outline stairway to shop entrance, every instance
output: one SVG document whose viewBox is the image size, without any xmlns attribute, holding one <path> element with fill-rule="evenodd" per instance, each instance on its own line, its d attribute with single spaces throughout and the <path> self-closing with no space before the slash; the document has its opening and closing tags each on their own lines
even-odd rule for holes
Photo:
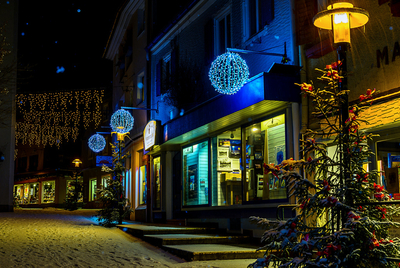
<svg viewBox="0 0 400 268">
<path fill-rule="evenodd" d="M 122 230 L 149 243 L 159 247 L 187 261 L 221 260 L 238 259 L 255 259 L 263 257 L 263 253 L 255 250 L 261 246 L 256 244 L 250 236 L 238 235 L 232 235 L 213 228 L 172 226 L 168 225 L 150 225 L 139 223 L 119 225 L 117 227 Z"/>
</svg>

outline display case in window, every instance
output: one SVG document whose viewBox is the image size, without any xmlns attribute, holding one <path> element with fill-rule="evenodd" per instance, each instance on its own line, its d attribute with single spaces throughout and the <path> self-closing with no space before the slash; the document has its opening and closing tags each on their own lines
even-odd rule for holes
<svg viewBox="0 0 400 268">
<path fill-rule="evenodd" d="M 208 141 L 205 141 L 200 143 L 183 148 L 183 162 L 182 166 L 183 170 L 183 206 L 205 205 L 208 204 L 208 156 L 209 152 Z"/>
<path fill-rule="evenodd" d="M 155 201 L 153 205 L 153 208 L 156 209 L 161 209 L 161 187 L 160 168 L 161 166 L 160 161 L 160 157 L 156 157 L 158 158 L 154 158 L 153 163 L 153 178 L 154 176 L 153 192 L 155 197 Z"/>
<path fill-rule="evenodd" d="M 54 203 L 55 201 L 55 181 L 46 181 L 42 182 L 42 203 Z"/>
<path fill-rule="evenodd" d="M 29 186 L 29 192 L 28 203 L 31 204 L 35 204 L 39 203 L 39 183 L 30 183 Z"/>
<path fill-rule="evenodd" d="M 147 203 L 147 170 L 145 165 L 144 165 L 139 168 L 138 180 L 139 182 L 139 204 L 142 205 Z"/>
<path fill-rule="evenodd" d="M 285 118 L 283 114 L 275 117 L 253 124 L 245 129 L 246 143 L 246 164 L 244 168 L 246 171 L 246 178 L 245 187 L 246 201 L 256 201 L 276 199 L 287 199 L 287 194 L 286 184 L 283 179 L 275 177 L 272 173 L 264 174 L 263 163 L 276 165 L 280 164 L 286 157 L 285 126 Z"/>
<path fill-rule="evenodd" d="M 94 179 L 90 179 L 89 182 L 89 201 L 93 201 L 96 200 L 97 194 L 97 180 L 96 178 Z"/>
<path fill-rule="evenodd" d="M 23 200 L 23 185 L 21 184 L 17 185 L 14 185 L 14 202 L 17 204 L 22 204 Z"/>
</svg>

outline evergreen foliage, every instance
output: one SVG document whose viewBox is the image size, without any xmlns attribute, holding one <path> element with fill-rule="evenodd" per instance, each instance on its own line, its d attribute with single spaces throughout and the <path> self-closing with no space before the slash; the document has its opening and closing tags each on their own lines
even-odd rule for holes
<svg viewBox="0 0 400 268">
<path fill-rule="evenodd" d="M 98 211 L 97 218 L 101 226 L 110 227 L 114 226 L 117 224 L 122 224 L 123 219 L 127 217 L 131 213 L 131 209 L 124 206 L 127 202 L 125 195 L 123 184 L 123 173 L 125 172 L 125 168 L 123 162 L 127 155 L 121 156 L 121 150 L 124 146 L 123 141 L 117 141 L 115 145 L 111 144 L 112 149 L 113 163 L 114 169 L 110 169 L 104 165 L 102 170 L 108 172 L 113 171 L 113 175 L 112 179 L 108 179 L 107 186 L 102 189 L 98 191 L 98 198 L 102 203 L 102 209 Z"/>
<path fill-rule="evenodd" d="M 70 185 L 74 187 L 70 189 L 69 189 L 67 193 L 67 197 L 65 201 L 65 209 L 70 211 L 77 210 L 79 206 L 78 200 L 82 197 L 83 191 L 83 185 L 81 181 L 76 180 L 71 182 L 70 181 Z M 74 175 L 77 176 L 77 175 L 78 174 Z"/>
<path fill-rule="evenodd" d="M 280 165 L 264 164 L 265 172 L 281 177 L 287 181 L 289 196 L 296 199 L 296 216 L 286 221 L 272 220 L 251 216 L 251 221 L 267 229 L 262 238 L 263 247 L 258 250 L 265 250 L 264 258 L 259 259 L 247 267 L 375 267 L 399 267 L 400 247 L 400 238 L 389 238 L 388 228 L 399 227 L 399 223 L 393 221 L 393 216 L 400 213 L 399 207 L 393 203 L 390 196 L 383 187 L 378 184 L 379 173 L 375 171 L 367 171 L 364 167 L 373 153 L 369 148 L 368 143 L 374 135 L 365 133 L 359 130 L 361 119 L 358 117 L 361 111 L 371 105 L 375 91 L 368 89 L 366 94 L 360 96 L 359 102 L 349 108 L 349 116 L 342 125 L 341 111 L 348 92 L 338 89 L 342 78 L 337 71 L 340 62 L 326 66 L 324 70 L 316 69 L 322 74 L 318 79 L 323 87 L 315 88 L 312 82 L 310 84 L 304 83 L 300 85 L 302 94 L 312 100 L 315 108 L 313 115 L 323 122 L 318 130 L 307 130 L 301 142 L 302 146 L 303 160 L 285 160 Z M 326 140 L 330 140 L 337 148 L 333 156 L 328 154 Z"/>
</svg>

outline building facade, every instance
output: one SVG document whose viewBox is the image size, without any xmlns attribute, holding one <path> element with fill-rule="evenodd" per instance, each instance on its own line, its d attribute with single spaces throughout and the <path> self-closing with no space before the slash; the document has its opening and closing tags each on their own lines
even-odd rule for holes
<svg viewBox="0 0 400 268">
<path fill-rule="evenodd" d="M 399 163 L 400 159 L 399 136 L 399 116 L 398 111 L 400 80 L 398 79 L 400 74 L 400 59 L 399 34 L 400 28 L 397 26 L 400 20 L 400 5 L 394 1 L 353 1 L 354 6 L 365 9 L 369 14 L 369 20 L 364 28 L 351 29 L 351 40 L 346 57 L 348 73 L 349 104 L 358 103 L 361 95 L 366 95 L 368 89 L 374 90 L 378 92 L 371 106 L 358 116 L 365 121 L 359 127 L 363 132 L 377 134 L 370 145 L 375 154 L 368 165 L 368 170 L 377 170 L 381 172 L 379 184 L 383 185 L 394 198 L 399 199 Z M 319 41 L 319 48 L 317 49 L 318 44 L 310 42 L 304 45 L 304 66 L 308 75 L 307 80 L 315 78 L 315 68 L 322 68 L 327 64 L 337 61 L 337 54 L 333 45 L 329 38 L 329 31 L 321 30 L 319 36 L 323 36 Z M 319 10 L 326 9 L 328 5 L 320 3 Z M 310 118 L 309 122 L 303 121 L 311 127 L 315 122 Z"/>
<path fill-rule="evenodd" d="M 146 221 L 146 199 L 140 198 L 138 192 L 147 192 L 147 185 L 148 157 L 143 154 L 143 131 L 148 119 L 149 110 L 152 106 L 148 97 L 147 80 L 149 76 L 147 68 L 147 62 L 145 48 L 148 42 L 148 29 L 147 16 L 148 5 L 147 1 L 141 0 L 135 1 L 127 1 L 122 5 L 118 14 L 103 57 L 113 61 L 113 110 L 115 111 L 123 107 L 128 107 L 134 119 L 134 126 L 129 135 L 130 138 L 125 140 L 125 146 L 122 153 L 129 156 L 125 161 L 126 170 L 124 177 L 125 194 L 128 199 L 133 212 L 130 218 L 133 220 Z"/>
<path fill-rule="evenodd" d="M 144 2 L 147 40 L 135 41 L 138 53 L 133 60 L 139 69 L 145 69 L 146 101 L 142 107 L 133 101 L 130 105 L 145 108 L 146 119 L 135 131 L 139 133 L 130 145 L 131 158 L 127 165 L 127 191 L 135 211 L 133 219 L 151 222 L 179 222 L 209 224 L 235 231 L 257 229 L 248 222 L 248 217 L 253 215 L 275 218 L 279 205 L 295 202 L 289 199 L 285 181 L 264 173 L 263 164 L 279 164 L 283 159 L 300 158 L 298 140 L 306 128 L 318 128 L 318 121 L 311 114 L 312 105 L 307 98 L 300 98 L 300 89 L 293 84 L 316 80 L 315 68 L 322 68 L 338 59 L 330 32 L 317 29 L 312 22 L 317 12 L 327 8 L 327 1 L 214 0 L 210 1 L 187 1 L 182 11 L 160 29 L 157 25 L 159 1 Z M 369 88 L 376 88 L 380 93 L 371 107 L 362 114 L 368 123 L 360 126 L 364 131 L 381 134 L 370 144 L 376 154 L 367 168 L 382 170 L 381 183 L 393 194 L 399 193 L 398 168 L 398 120 L 397 116 L 399 63 L 400 51 L 397 38 L 398 6 L 390 1 L 354 1 L 354 6 L 365 8 L 371 17 L 364 29 L 351 30 L 351 45 L 347 55 L 349 98 L 351 105 Z M 251 78 L 235 95 L 220 95 L 212 87 L 208 76 L 211 63 L 220 55 L 227 52 L 227 48 L 234 48 L 247 63 Z M 116 52 L 107 57 L 115 61 L 114 77 L 119 79 L 121 57 Z M 137 25 L 138 17 L 133 10 L 121 25 Z M 114 89 L 118 94 L 113 105 L 127 100 L 126 93 Z M 114 49 L 123 47 L 122 30 L 119 39 L 113 34 Z M 141 72 L 137 70 L 126 77 L 134 77 Z M 150 146 L 143 147 L 143 141 L 151 140 Z M 271 53 L 265 55 L 251 51 Z M 139 36 L 134 30 L 133 37 Z"/>
<path fill-rule="evenodd" d="M 275 219 L 278 205 L 289 203 L 285 181 L 270 174 L 264 174 L 263 163 L 276 164 L 291 157 L 298 158 L 298 142 L 300 126 L 300 90 L 293 84 L 300 81 L 299 55 L 295 40 L 294 11 L 294 1 L 195 1 L 147 47 L 151 68 L 151 103 L 158 103 L 159 111 L 151 111 L 150 119 L 159 122 L 161 134 L 159 144 L 152 147 L 148 153 L 151 157 L 149 186 L 151 197 L 147 209 L 151 209 L 152 221 L 183 220 L 187 223 L 216 225 L 221 228 L 233 231 L 257 229 L 248 222 L 249 216 L 256 215 Z M 239 92 L 233 95 L 219 95 L 211 85 L 208 74 L 212 62 L 220 55 L 226 52 L 228 48 L 271 53 L 270 55 L 240 53 L 242 58 L 246 61 L 250 72 L 250 79 Z"/>
<path fill-rule="evenodd" d="M 18 1 L 0 1 L 1 8 L 0 13 L 1 36 L 0 69 L 3 71 L 2 80 L 0 84 L 0 137 L 1 135 L 0 147 L 0 212 L 8 212 L 13 211 L 13 198 L 12 193 L 14 173 L 15 135 L 15 102 L 17 71 L 17 67 L 15 63 L 17 60 L 17 39 L 18 17 Z"/>
</svg>

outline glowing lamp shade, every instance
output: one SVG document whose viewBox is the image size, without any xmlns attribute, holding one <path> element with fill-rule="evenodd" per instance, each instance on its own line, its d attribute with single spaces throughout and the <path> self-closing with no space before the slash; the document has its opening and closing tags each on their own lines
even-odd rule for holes
<svg viewBox="0 0 400 268">
<path fill-rule="evenodd" d="M 78 168 L 80 164 L 81 164 L 83 163 L 79 160 L 81 159 L 74 159 L 72 162 L 75 166 L 76 167 Z"/>
<path fill-rule="evenodd" d="M 102 135 L 97 134 L 93 134 L 89 139 L 88 143 L 89 147 L 92 151 L 96 152 L 96 153 L 101 151 L 105 148 L 106 144 L 106 140 L 105 139 Z"/>
<path fill-rule="evenodd" d="M 328 6 L 327 10 L 322 11 L 314 16 L 313 21 L 315 26 L 322 29 L 333 30 L 334 36 L 334 43 L 350 43 L 350 29 L 357 28 L 363 26 L 368 22 L 369 18 L 369 13 L 365 10 L 361 8 L 356 8 L 350 3 L 344 2 L 340 2 Z"/>
<path fill-rule="evenodd" d="M 209 78 L 212 84 L 216 91 L 220 93 L 229 95 L 234 94 L 241 89 L 248 79 L 249 77 L 249 71 L 248 67 L 246 63 L 237 53 L 227 52 L 217 57 L 212 63 L 211 67 L 209 71 Z"/>
<path fill-rule="evenodd" d="M 115 112 L 112 116 L 110 125 L 113 131 L 121 134 L 129 132 L 133 127 L 134 123 L 134 119 L 131 114 L 127 111 L 123 109 L 120 109 Z"/>
</svg>

